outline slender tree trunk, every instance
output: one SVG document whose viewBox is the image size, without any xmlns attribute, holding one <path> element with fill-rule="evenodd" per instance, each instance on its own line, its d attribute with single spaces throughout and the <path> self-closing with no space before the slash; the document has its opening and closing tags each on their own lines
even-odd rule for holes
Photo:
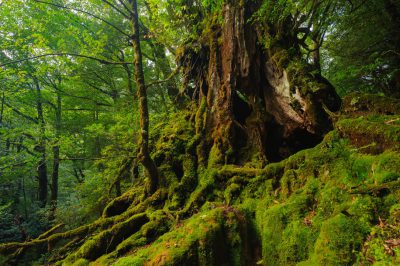
<svg viewBox="0 0 400 266">
<path fill-rule="evenodd" d="M 1 106 L 0 113 L 0 126 L 2 126 L 3 119 L 4 109 L 5 96 L 3 91 L 2 96 Z"/>
<path fill-rule="evenodd" d="M 28 218 L 27 202 L 26 192 L 25 185 L 25 178 L 23 175 L 22 180 L 22 189 L 24 205 L 23 204 L 24 210 L 24 215 L 25 220 L 28 220 L 29 216 Z"/>
<path fill-rule="evenodd" d="M 54 212 L 57 206 L 58 194 L 58 182 L 59 176 L 60 154 L 60 150 L 59 141 L 61 128 L 62 110 L 62 105 L 61 107 L 62 101 L 61 96 L 58 90 L 56 90 L 57 94 L 57 101 L 55 113 L 56 113 L 55 118 L 55 127 L 56 143 L 53 147 L 53 170 L 52 175 L 51 196 L 52 212 Z"/>
<path fill-rule="evenodd" d="M 158 170 L 155 164 L 150 155 L 148 146 L 149 138 L 149 115 L 147 97 L 147 92 L 145 83 L 144 76 L 142 61 L 142 54 L 140 45 L 139 30 L 138 15 L 137 0 L 128 0 L 132 7 L 132 16 L 133 36 L 132 40 L 134 53 L 134 59 L 135 75 L 137 88 L 137 92 L 139 101 L 140 117 L 140 126 L 141 130 L 140 134 L 138 158 L 145 168 L 149 176 L 150 180 L 149 192 L 154 193 L 158 187 L 159 183 L 159 179 Z"/>
<path fill-rule="evenodd" d="M 5 99 L 5 95 L 3 91 L 2 96 L 1 102 L 0 117 L 0 128 L 3 127 L 4 108 Z M 10 145 L 10 141 L 9 138 L 6 139 L 5 154 L 8 154 L 9 149 Z"/>
<path fill-rule="evenodd" d="M 41 91 L 39 83 L 35 77 L 35 83 L 37 95 L 37 112 L 40 134 L 39 138 L 39 142 L 36 147 L 36 151 L 39 152 L 41 157 L 38 164 L 37 169 L 38 179 L 39 183 L 38 194 L 38 198 L 41 207 L 45 207 L 47 202 L 48 190 L 47 166 L 46 157 L 46 151 L 45 128 L 45 124 L 43 112 L 42 99 Z"/>
</svg>

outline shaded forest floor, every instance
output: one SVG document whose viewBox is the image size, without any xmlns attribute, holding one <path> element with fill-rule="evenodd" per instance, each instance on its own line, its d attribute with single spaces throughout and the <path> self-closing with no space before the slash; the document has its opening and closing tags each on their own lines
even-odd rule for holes
<svg viewBox="0 0 400 266">
<path fill-rule="evenodd" d="M 154 130 L 153 141 L 154 159 L 162 175 L 163 187 L 150 197 L 146 197 L 141 183 L 110 203 L 104 210 L 103 217 L 91 224 L 66 232 L 60 232 L 56 229 L 30 242 L 0 244 L 0 253 L 9 255 L 3 258 L 3 264 L 27 264 L 41 253 L 45 254 L 38 260 L 38 264 L 75 265 L 299 265 L 367 265 L 377 263 L 381 265 L 400 265 L 400 102 L 383 96 L 354 94 L 345 97 L 341 114 L 332 114 L 335 129 L 327 134 L 322 142 L 314 148 L 301 151 L 280 162 L 268 164 L 265 168 L 258 168 L 256 162 L 250 162 L 244 165 L 201 166 L 195 153 L 199 140 L 195 132 L 195 116 L 190 112 L 175 115 Z"/>
</svg>

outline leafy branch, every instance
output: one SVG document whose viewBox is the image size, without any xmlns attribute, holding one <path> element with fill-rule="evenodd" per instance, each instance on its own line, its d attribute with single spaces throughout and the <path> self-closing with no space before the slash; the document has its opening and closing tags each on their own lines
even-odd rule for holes
<svg viewBox="0 0 400 266">
<path fill-rule="evenodd" d="M 36 56 L 29 57 L 21 59 L 15 60 L 0 64 L 0 68 L 11 64 L 14 64 L 35 59 L 54 56 L 56 57 L 59 56 L 63 57 L 64 56 L 68 56 L 84 58 L 94 60 L 102 64 L 111 65 L 120 65 L 133 64 L 129 62 L 119 62 L 111 61 L 91 56 L 73 53 L 47 53 L 49 54 L 44 54 Z"/>
</svg>

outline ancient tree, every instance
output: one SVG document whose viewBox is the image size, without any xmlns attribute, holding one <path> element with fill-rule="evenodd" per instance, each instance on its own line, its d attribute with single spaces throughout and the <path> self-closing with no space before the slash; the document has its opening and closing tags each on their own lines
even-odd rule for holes
<svg viewBox="0 0 400 266">
<path fill-rule="evenodd" d="M 227 1 L 221 11 L 223 20 L 221 24 L 216 15 L 203 37 L 187 45 L 180 62 L 185 66 L 187 78 L 195 84 L 195 88 L 191 92 L 199 104 L 199 111 L 203 113 L 197 122 L 200 126 L 197 133 L 203 132 L 205 137 L 200 150 L 199 158 L 209 157 L 209 162 L 222 164 L 231 163 L 239 164 L 254 159 L 264 163 L 280 160 L 301 149 L 313 146 L 319 142 L 324 134 L 331 129 L 331 122 L 326 110 L 337 111 L 340 106 L 340 100 L 332 85 L 315 70 L 315 66 L 305 61 L 301 51 L 304 41 L 298 37 L 301 22 L 297 21 L 306 19 L 289 15 L 275 24 L 268 23 L 263 18 L 264 14 L 258 14 L 262 1 L 247 2 Z"/>
<path fill-rule="evenodd" d="M 153 151 L 154 161 L 151 156 L 149 146 L 149 114 L 140 43 L 137 1 L 129 0 L 133 31 L 132 39 L 135 71 L 141 126 L 138 158 L 146 169 L 150 179 L 150 196 L 146 197 L 142 187 L 136 187 L 111 202 L 105 209 L 101 218 L 93 223 L 62 233 L 51 232 L 28 243 L 11 243 L 0 246 L 0 254 L 12 254 L 13 260 L 18 260 L 26 250 L 32 247 L 47 245 L 49 251 L 56 250 L 50 260 L 68 263 L 93 261 L 108 253 L 104 261 L 117 258 L 136 248 L 150 243 L 171 229 L 174 223 L 179 225 L 182 219 L 188 218 L 200 210 L 206 201 L 228 202 L 215 192 L 219 189 L 223 192 L 229 178 L 243 180 L 246 185 L 250 177 L 263 174 L 265 178 L 276 178 L 264 167 L 269 163 L 279 161 L 302 149 L 311 147 L 319 143 L 327 132 L 333 128 L 329 113 L 337 111 L 341 102 L 332 85 L 320 75 L 318 65 L 306 60 L 303 53 L 305 35 L 300 35 L 303 25 L 307 20 L 307 15 L 298 14 L 294 16 L 289 13 L 276 21 L 264 19 L 265 1 L 236 1 L 228 0 L 216 11 L 203 14 L 205 22 L 197 39 L 187 42 L 178 56 L 178 63 L 183 68 L 185 92 L 192 100 L 187 109 L 181 109 L 181 113 L 190 113 L 179 121 L 185 125 L 172 122 L 168 127 L 180 127 L 170 136 L 157 135 L 154 146 L 160 141 L 169 144 L 162 149 Z M 218 254 L 228 254 L 231 242 L 223 240 L 224 232 L 218 232 L 213 235 L 204 235 L 211 238 L 187 249 L 198 248 L 210 242 L 210 253 L 204 252 L 199 254 L 218 260 Z M 224 207 L 219 215 L 234 217 L 241 221 L 236 228 L 243 233 L 247 228 L 246 217 L 240 215 L 231 207 Z M 185 263 L 176 265 L 197 265 L 201 259 L 188 251 Z M 257 256 L 246 252 L 247 257 L 242 260 L 253 265 Z M 227 243 L 225 252 L 213 242 L 216 238 Z"/>
</svg>

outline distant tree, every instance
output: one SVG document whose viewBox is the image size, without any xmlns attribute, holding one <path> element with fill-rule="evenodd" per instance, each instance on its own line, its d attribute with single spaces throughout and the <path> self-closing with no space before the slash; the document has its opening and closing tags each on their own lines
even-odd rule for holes
<svg viewBox="0 0 400 266">
<path fill-rule="evenodd" d="M 334 18 L 334 24 L 331 28 L 327 36 L 323 51 L 324 55 L 324 73 L 333 83 L 341 94 L 345 94 L 354 91 L 377 92 L 383 92 L 390 95 L 399 96 L 400 90 L 400 2 L 392 0 L 373 0 L 359 1 L 349 1 L 341 7 L 340 11 Z"/>
</svg>

